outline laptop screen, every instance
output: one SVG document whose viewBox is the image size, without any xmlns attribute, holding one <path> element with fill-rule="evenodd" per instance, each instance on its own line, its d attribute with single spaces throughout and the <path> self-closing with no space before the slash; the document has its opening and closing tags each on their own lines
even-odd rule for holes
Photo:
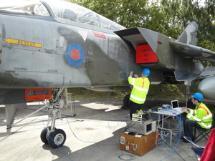
<svg viewBox="0 0 215 161">
<path fill-rule="evenodd" d="M 179 106 L 178 100 L 172 100 L 171 102 L 171 106 L 174 108 L 178 108 Z"/>
</svg>

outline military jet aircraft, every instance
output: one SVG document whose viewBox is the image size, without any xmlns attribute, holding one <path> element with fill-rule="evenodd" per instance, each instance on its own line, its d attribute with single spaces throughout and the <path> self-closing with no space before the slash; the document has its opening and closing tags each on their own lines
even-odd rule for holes
<svg viewBox="0 0 215 161">
<path fill-rule="evenodd" d="M 156 83 L 165 82 L 190 81 L 201 77 L 205 78 L 203 65 L 197 60 L 201 59 L 210 60 L 214 60 L 215 53 L 209 50 L 196 46 L 197 23 L 191 22 L 177 40 L 168 37 L 162 34 L 148 29 L 138 28 L 128 29 L 86 8 L 69 2 L 57 0 L 2 0 L 0 7 L 0 83 L 1 93 L 0 103 L 7 104 L 15 104 L 24 101 L 24 89 L 27 88 L 43 87 L 48 88 L 60 88 L 59 90 L 55 90 L 53 99 L 49 105 L 53 111 L 53 118 L 51 126 L 44 129 L 41 134 L 42 141 L 50 145 L 54 148 L 62 146 L 64 144 L 66 136 L 63 130 L 56 129 L 54 125 L 56 114 L 59 109 L 59 102 L 62 91 L 62 88 L 73 87 L 94 87 L 127 86 L 127 76 L 130 71 L 141 72 L 142 66 L 149 66 L 152 70 L 151 80 Z M 215 86 L 215 82 L 207 79 L 215 80 L 213 71 L 209 78 L 206 78 L 202 86 L 203 91 L 209 97 L 214 98 L 215 94 L 210 88 Z M 12 122 L 15 111 L 6 109 L 13 116 L 7 121 Z M 204 87 L 209 85 L 209 90 Z"/>
</svg>

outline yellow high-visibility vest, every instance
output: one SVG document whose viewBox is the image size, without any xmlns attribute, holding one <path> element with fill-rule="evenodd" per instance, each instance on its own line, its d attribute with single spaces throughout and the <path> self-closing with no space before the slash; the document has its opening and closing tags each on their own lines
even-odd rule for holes
<svg viewBox="0 0 215 161">
<path fill-rule="evenodd" d="M 201 103 L 197 104 L 195 109 L 194 110 L 190 110 L 190 111 L 187 115 L 187 117 L 188 119 L 193 121 L 197 121 L 197 122 L 201 127 L 206 129 L 210 129 L 212 125 L 212 114 L 211 112 L 205 104 Z"/>
<path fill-rule="evenodd" d="M 130 100 L 135 103 L 139 104 L 143 104 L 145 102 L 147 94 L 148 94 L 149 86 L 150 86 L 150 82 L 148 78 L 147 77 L 143 77 L 135 78 L 129 76 L 128 79 L 129 84 L 133 86 L 130 96 Z"/>
</svg>

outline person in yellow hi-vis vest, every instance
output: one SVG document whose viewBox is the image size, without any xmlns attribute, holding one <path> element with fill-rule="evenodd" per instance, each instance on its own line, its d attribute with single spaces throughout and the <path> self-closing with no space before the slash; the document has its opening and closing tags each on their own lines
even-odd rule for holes
<svg viewBox="0 0 215 161">
<path fill-rule="evenodd" d="M 212 125 L 212 114 L 210 110 L 208 108 L 203 102 L 204 98 L 203 94 L 199 92 L 197 92 L 192 95 L 192 103 L 196 105 L 196 106 L 194 110 L 190 109 L 187 110 L 188 113 L 186 117 L 188 117 L 187 118 L 184 123 L 184 135 L 189 138 L 193 141 L 195 141 L 194 130 L 194 128 L 199 127 L 205 129 L 210 129 Z"/>
<path fill-rule="evenodd" d="M 144 68 L 140 77 L 133 77 L 133 72 L 131 72 L 128 78 L 128 81 L 129 83 L 132 87 L 132 89 L 129 100 L 130 100 L 129 104 L 130 112 L 130 119 L 132 119 L 132 114 L 135 113 L 142 108 L 147 96 L 150 84 L 148 77 L 150 74 L 150 69 L 148 68 Z"/>
</svg>

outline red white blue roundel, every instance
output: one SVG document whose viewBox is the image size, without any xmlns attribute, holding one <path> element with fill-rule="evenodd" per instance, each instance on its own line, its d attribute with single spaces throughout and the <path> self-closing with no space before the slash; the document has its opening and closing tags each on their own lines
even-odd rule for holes
<svg viewBox="0 0 215 161">
<path fill-rule="evenodd" d="M 71 44 L 69 45 L 68 45 L 66 50 L 65 59 L 68 64 L 73 67 L 77 67 L 77 68 L 81 66 L 84 62 L 84 50 L 81 46 L 80 44 Z"/>
</svg>

